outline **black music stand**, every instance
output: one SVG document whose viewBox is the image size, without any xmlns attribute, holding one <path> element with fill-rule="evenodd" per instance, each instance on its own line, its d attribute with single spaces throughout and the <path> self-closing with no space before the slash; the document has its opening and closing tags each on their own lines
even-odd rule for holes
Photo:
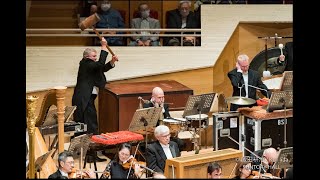
<svg viewBox="0 0 320 180">
<path fill-rule="evenodd" d="M 270 112 L 274 111 L 275 110 L 279 110 L 283 109 L 284 111 L 284 122 L 285 120 L 284 127 L 284 146 L 285 148 L 287 144 L 286 137 L 286 132 L 287 120 L 286 113 L 288 108 L 291 109 L 293 108 L 293 91 L 291 90 L 286 90 L 288 91 L 283 91 L 273 92 L 270 99 L 269 103 L 267 107 L 267 111 Z"/>
<path fill-rule="evenodd" d="M 39 178 L 38 176 L 39 180 L 41 178 L 40 176 L 40 172 L 42 169 L 43 164 L 44 164 L 49 156 L 51 156 L 51 155 L 54 151 L 54 149 L 51 150 L 37 158 L 35 162 L 35 171 L 36 173 L 39 172 Z M 36 175 L 35 177 L 37 177 Z"/>
<path fill-rule="evenodd" d="M 73 153 L 73 158 L 75 159 L 79 159 L 79 169 L 81 169 L 82 165 L 82 161 L 85 160 L 86 154 L 88 149 L 91 142 L 91 137 L 90 139 L 91 134 L 85 134 L 72 138 L 68 150 L 69 151 Z"/>
<path fill-rule="evenodd" d="M 151 108 L 138 109 L 134 114 L 131 122 L 129 126 L 129 131 L 136 132 L 140 130 L 140 131 L 144 128 L 146 140 L 145 138 L 146 144 L 146 148 L 147 146 L 147 137 L 148 131 L 153 130 L 156 126 L 157 122 L 159 119 L 160 115 L 162 112 L 162 107 L 149 107 Z"/>
<path fill-rule="evenodd" d="M 284 91 L 289 90 L 293 90 L 293 71 L 285 71 L 283 75 L 283 78 L 281 84 L 281 89 L 279 90 Z"/>
<path fill-rule="evenodd" d="M 271 95 L 269 103 L 267 107 L 267 111 L 269 112 L 273 112 L 275 110 L 280 110 L 284 109 L 284 110 L 288 109 L 292 109 L 293 107 L 293 91 L 291 90 L 287 90 L 285 91 L 281 91 L 273 92 Z"/>
<path fill-rule="evenodd" d="M 284 169 L 284 177 L 286 177 L 286 168 L 294 167 L 293 166 L 293 147 L 289 147 L 287 148 L 283 148 L 279 150 L 278 158 L 274 165 L 274 167 L 281 169 Z"/>
<path fill-rule="evenodd" d="M 196 144 L 201 145 L 201 114 L 205 114 L 209 113 L 215 96 L 215 93 L 207 93 L 209 94 L 204 94 L 189 96 L 188 100 L 186 104 L 186 108 L 185 108 L 182 116 L 185 118 L 186 116 L 199 114 L 199 143 Z M 194 138 L 196 134 L 194 131 Z"/>
</svg>

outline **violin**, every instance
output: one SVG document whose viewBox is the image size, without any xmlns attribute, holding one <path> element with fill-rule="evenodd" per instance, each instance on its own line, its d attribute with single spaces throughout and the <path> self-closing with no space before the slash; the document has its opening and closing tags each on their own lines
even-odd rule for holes
<svg viewBox="0 0 320 180">
<path fill-rule="evenodd" d="M 141 166 L 139 167 L 145 168 L 146 164 L 147 163 L 142 161 L 138 161 L 134 158 L 132 158 L 128 160 L 124 163 L 122 165 L 124 169 L 129 169 L 132 163 L 132 168 L 135 164 L 139 164 Z"/>
<path fill-rule="evenodd" d="M 274 176 L 270 173 L 260 173 L 260 175 L 258 171 L 252 171 L 251 174 L 246 178 L 249 179 L 281 179 L 281 178 Z"/>
<path fill-rule="evenodd" d="M 132 167 L 136 164 L 140 165 L 140 167 L 145 169 L 151 172 L 152 173 L 156 173 L 155 171 L 147 167 L 146 166 L 146 162 L 141 161 L 137 161 L 135 158 L 131 158 L 124 163 L 122 165 L 124 169 L 129 169 L 132 163 Z"/>
<path fill-rule="evenodd" d="M 90 176 L 87 171 L 87 170 L 84 169 L 82 172 L 82 174 L 80 174 L 81 171 L 75 168 L 73 168 L 71 172 L 68 174 L 68 178 L 71 179 L 76 179 L 76 178 L 78 179 L 82 177 L 83 178 L 90 178 Z"/>
<path fill-rule="evenodd" d="M 251 171 L 251 174 L 245 179 L 258 179 L 261 177 L 259 175 L 261 174 L 257 171 Z"/>
</svg>

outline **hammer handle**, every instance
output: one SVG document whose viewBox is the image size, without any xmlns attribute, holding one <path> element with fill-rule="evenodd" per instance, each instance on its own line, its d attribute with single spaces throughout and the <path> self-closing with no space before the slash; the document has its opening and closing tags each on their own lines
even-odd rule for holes
<svg viewBox="0 0 320 180">
<path fill-rule="evenodd" d="M 101 41 L 102 38 L 99 32 L 94 28 L 93 29 L 94 31 Z M 106 45 L 106 47 L 112 55 L 113 57 L 115 55 L 108 45 Z"/>
</svg>

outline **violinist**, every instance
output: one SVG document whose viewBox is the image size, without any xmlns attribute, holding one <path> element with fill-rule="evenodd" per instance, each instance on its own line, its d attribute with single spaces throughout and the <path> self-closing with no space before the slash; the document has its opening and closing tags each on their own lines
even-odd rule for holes
<svg viewBox="0 0 320 180">
<path fill-rule="evenodd" d="M 274 148 L 270 147 L 270 148 L 259 150 L 252 152 L 263 159 L 256 158 L 252 155 L 250 155 L 252 160 L 253 168 L 253 170 L 258 171 L 260 170 L 261 173 L 270 173 L 275 176 L 280 176 L 280 169 L 275 169 L 274 164 L 277 161 L 279 152 Z"/>
<path fill-rule="evenodd" d="M 257 174 L 253 174 L 251 167 L 251 162 L 249 161 L 240 161 L 236 163 L 238 164 L 237 165 L 235 169 L 235 175 L 237 176 L 233 178 L 236 179 L 247 179 L 251 178 L 255 176 L 257 176 L 258 179 L 258 175 Z M 255 170 L 254 172 L 256 172 Z"/>
<path fill-rule="evenodd" d="M 62 151 L 58 156 L 58 163 L 59 167 L 57 171 L 49 176 L 48 179 L 69 179 L 71 173 L 73 173 L 74 169 L 74 162 L 73 153 L 69 151 Z M 95 178 L 94 173 L 92 170 L 86 170 L 85 173 L 87 177 L 93 179 Z"/>
<path fill-rule="evenodd" d="M 110 171 L 111 180 L 112 179 L 126 179 L 128 178 L 133 179 L 137 179 L 139 178 L 141 174 L 141 170 L 140 165 L 139 163 L 132 163 L 132 166 L 130 161 L 132 157 L 130 151 L 131 153 L 131 145 L 127 143 L 124 143 L 119 146 L 118 153 L 115 158 L 115 159 L 110 161 L 106 168 L 106 171 Z M 101 177 L 102 179 L 106 177 Z"/>
</svg>

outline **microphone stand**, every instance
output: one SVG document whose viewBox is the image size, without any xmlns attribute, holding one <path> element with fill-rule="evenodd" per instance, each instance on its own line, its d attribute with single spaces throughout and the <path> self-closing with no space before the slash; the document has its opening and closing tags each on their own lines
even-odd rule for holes
<svg viewBox="0 0 320 180">
<path fill-rule="evenodd" d="M 141 117 L 140 122 L 141 120 L 144 124 L 146 134 L 145 141 L 145 148 L 147 148 L 147 140 L 148 142 L 147 138 L 148 140 L 147 135 L 147 128 L 148 124 L 147 120 L 143 117 Z"/>
</svg>

